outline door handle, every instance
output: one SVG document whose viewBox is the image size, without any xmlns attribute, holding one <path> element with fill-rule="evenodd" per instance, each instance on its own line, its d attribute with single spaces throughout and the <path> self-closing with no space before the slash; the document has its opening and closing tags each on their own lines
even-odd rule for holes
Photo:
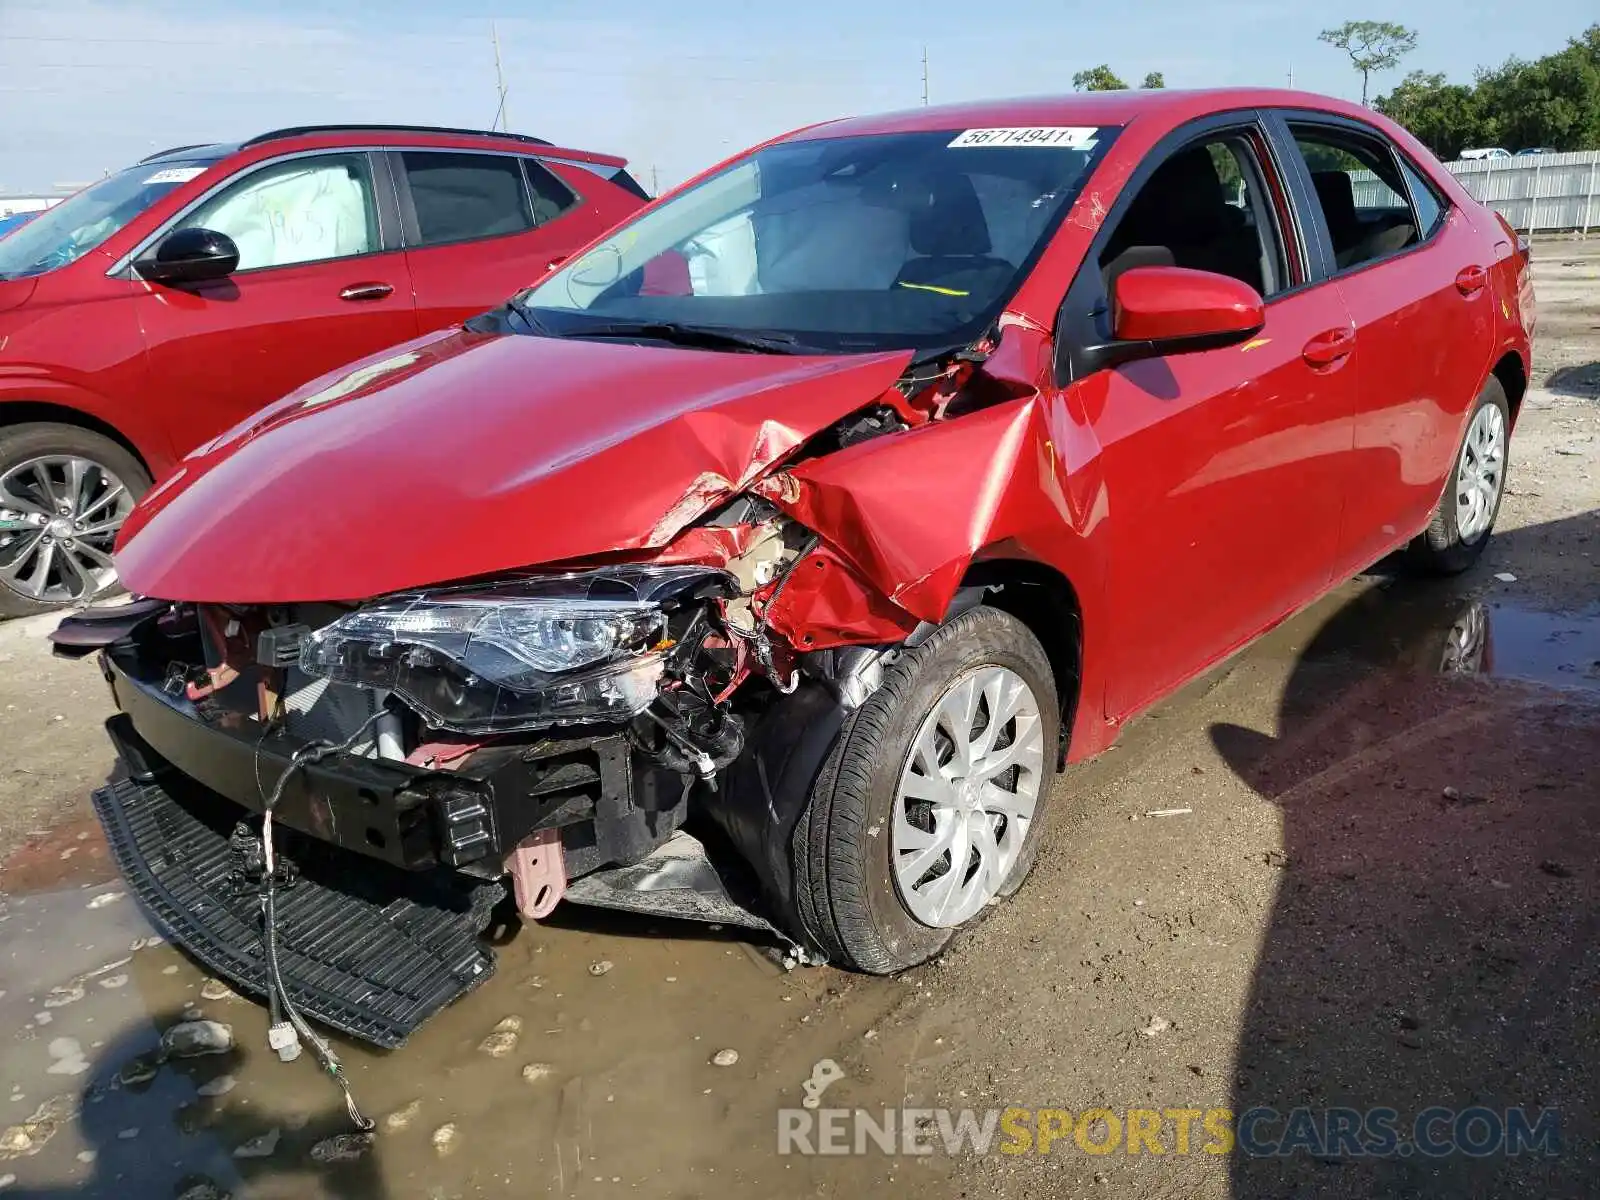
<svg viewBox="0 0 1600 1200">
<path fill-rule="evenodd" d="M 340 291 L 339 296 L 342 300 L 351 301 L 362 301 L 382 299 L 392 294 L 394 290 L 392 285 L 381 282 L 351 284 Z"/>
<path fill-rule="evenodd" d="M 1455 284 L 1459 292 L 1464 296 L 1471 296 L 1484 289 L 1488 285 L 1489 272 L 1484 266 L 1474 265 L 1462 269 L 1455 278 Z"/>
<path fill-rule="evenodd" d="M 1345 327 L 1325 331 L 1314 336 L 1303 346 L 1302 355 L 1304 360 L 1313 367 L 1331 367 L 1348 357 L 1355 347 L 1355 332 Z"/>
</svg>

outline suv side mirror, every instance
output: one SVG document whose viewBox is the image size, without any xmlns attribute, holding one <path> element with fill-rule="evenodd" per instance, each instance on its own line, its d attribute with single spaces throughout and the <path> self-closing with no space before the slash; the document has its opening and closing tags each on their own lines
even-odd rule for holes
<svg viewBox="0 0 1600 1200">
<path fill-rule="evenodd" d="M 239 262 L 239 251 L 233 240 L 223 233 L 199 227 L 191 227 L 173 231 L 164 238 L 148 253 L 133 264 L 134 270 L 143 278 L 152 282 L 171 285 L 220 279 L 232 274 Z"/>
<path fill-rule="evenodd" d="M 1081 368 L 1087 371 L 1147 358 L 1225 347 L 1245 341 L 1264 328 L 1264 300 L 1253 288 L 1237 279 L 1217 273 L 1167 266 L 1130 267 L 1114 280 L 1112 300 L 1112 341 L 1084 349 Z"/>
</svg>

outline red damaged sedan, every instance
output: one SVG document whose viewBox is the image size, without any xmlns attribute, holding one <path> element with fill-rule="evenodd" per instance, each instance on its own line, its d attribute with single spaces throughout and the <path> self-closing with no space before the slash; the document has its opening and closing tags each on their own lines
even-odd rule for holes
<svg viewBox="0 0 1600 1200">
<path fill-rule="evenodd" d="M 1526 247 L 1404 131 L 1364 109 L 1298 92 L 1120 93 L 924 109 L 809 127 L 733 159 L 657 202 L 496 311 L 318 380 L 194 453 L 146 497 L 125 527 L 116 565 L 138 601 L 66 622 L 55 637 L 63 653 L 98 651 L 121 710 L 108 726 L 129 770 L 95 800 L 121 868 L 159 925 L 216 971 L 280 1005 L 388 1046 L 493 969 L 478 935 L 508 887 L 529 920 L 566 901 L 770 928 L 799 956 L 885 973 L 921 963 L 1023 882 L 1038 850 L 1057 769 L 1106 749 L 1124 722 L 1358 570 L 1403 547 L 1426 569 L 1462 571 L 1484 550 L 1505 486 L 1509 438 L 1526 385 L 1533 314 Z"/>
</svg>

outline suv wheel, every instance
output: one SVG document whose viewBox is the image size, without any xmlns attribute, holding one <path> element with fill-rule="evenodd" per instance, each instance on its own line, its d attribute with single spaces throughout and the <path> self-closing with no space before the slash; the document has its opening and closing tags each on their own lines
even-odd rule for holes
<svg viewBox="0 0 1600 1200">
<path fill-rule="evenodd" d="M 66 425 L 36 423 L 0 428 L 0 617 L 28 615 L 79 604 L 114 593 L 118 587 L 110 556 L 116 535 L 137 500 L 150 485 L 149 476 L 134 456 L 116 442 L 93 432 Z"/>
<path fill-rule="evenodd" d="M 925 961 L 944 948 L 958 929 L 1019 888 L 1035 857 L 1055 760 L 1059 707 L 1049 661 L 1036 638 L 1019 620 L 994 608 L 978 607 L 960 615 L 887 668 L 882 686 L 852 717 L 829 756 L 796 833 L 793 850 L 801 917 L 819 946 L 843 964 L 872 973 L 891 973 Z"/>
<path fill-rule="evenodd" d="M 1509 458 L 1510 414 L 1503 387 L 1492 375 L 1477 399 L 1467 421 L 1466 429 L 1448 484 L 1428 528 L 1412 545 L 1412 558 L 1424 568 L 1440 574 L 1456 574 L 1474 565 L 1490 538 L 1503 495 Z"/>
</svg>

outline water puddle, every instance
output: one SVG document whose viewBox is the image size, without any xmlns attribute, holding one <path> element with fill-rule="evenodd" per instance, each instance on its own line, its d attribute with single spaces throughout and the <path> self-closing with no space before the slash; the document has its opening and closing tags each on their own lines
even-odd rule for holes
<svg viewBox="0 0 1600 1200">
<path fill-rule="evenodd" d="M 116 882 L 0 897 L 0 1173 L 24 1194 L 133 1197 L 452 1196 L 472 1193 L 583 1196 L 631 1194 L 814 1194 L 820 1183 L 871 1190 L 894 1166 L 881 1159 L 797 1159 L 775 1154 L 778 1108 L 797 1106 L 819 1060 L 834 1059 L 844 1073 L 836 1092 L 849 1103 L 899 1104 L 921 1034 L 915 985 L 811 968 L 787 973 L 760 950 L 718 930 L 577 912 L 566 921 L 522 930 L 500 950 L 497 974 L 389 1054 L 337 1041 L 356 1099 L 379 1126 L 369 1145 L 352 1138 L 340 1095 L 309 1059 L 280 1064 L 266 1046 L 266 1016 L 252 1001 L 226 993 L 177 950 L 152 938 L 132 898 Z M 162 1060 L 161 1032 L 200 1017 L 228 1025 L 234 1045 L 221 1053 Z"/>
<path fill-rule="evenodd" d="M 1600 609 L 1576 613 L 1548 613 L 1501 600 L 1468 599 L 1450 591 L 1405 580 L 1359 590 L 1355 584 L 1306 615 L 1314 622 L 1320 608 L 1325 621 L 1301 652 L 1304 661 L 1348 660 L 1385 667 L 1519 680 L 1567 688 L 1600 689 Z"/>
</svg>

